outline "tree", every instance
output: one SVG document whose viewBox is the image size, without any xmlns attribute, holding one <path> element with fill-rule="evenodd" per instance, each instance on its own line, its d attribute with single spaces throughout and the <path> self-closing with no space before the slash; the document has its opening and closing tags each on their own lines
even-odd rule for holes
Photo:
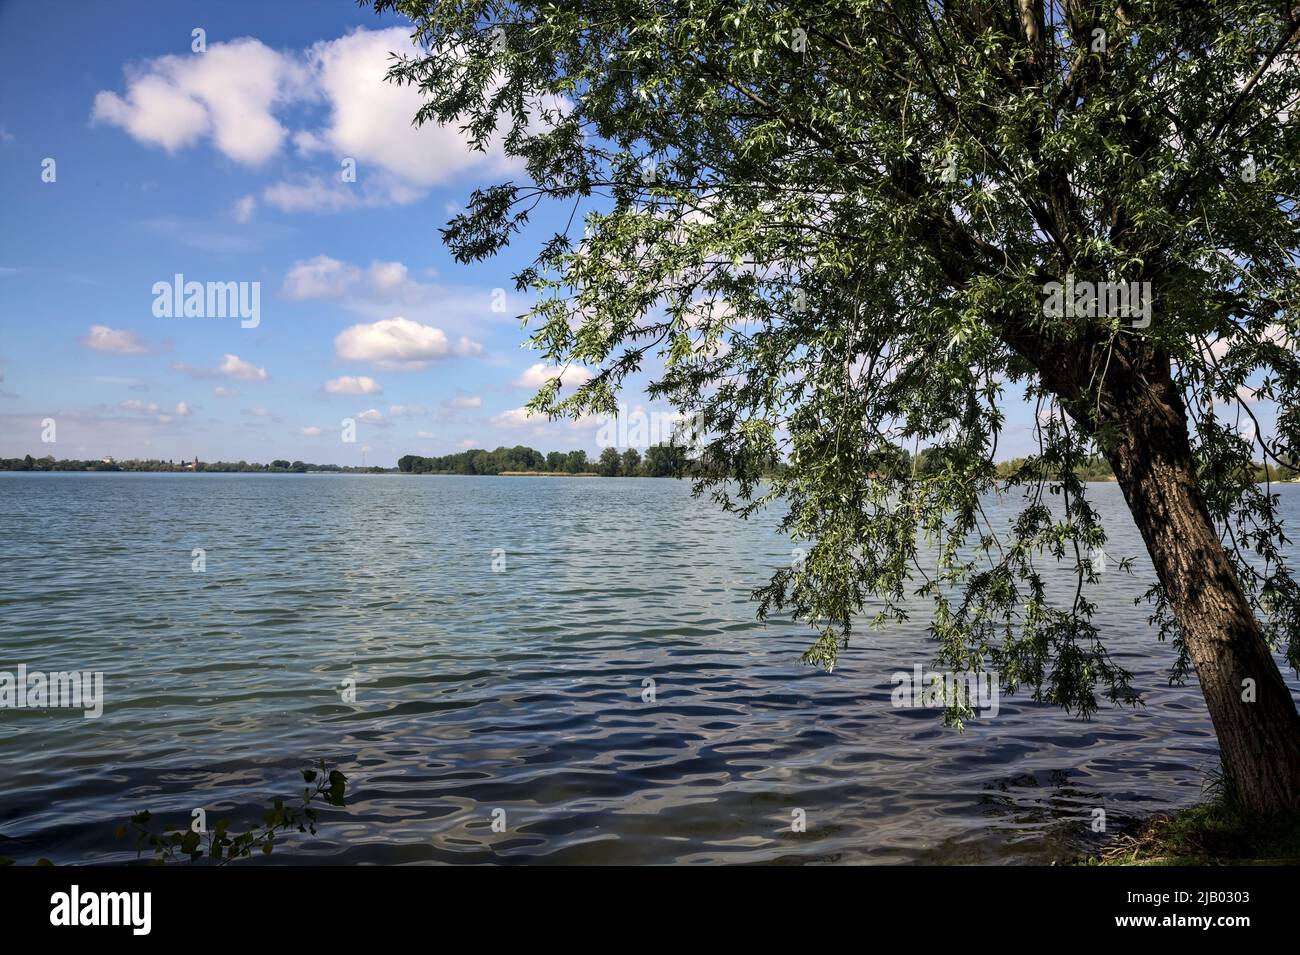
<svg viewBox="0 0 1300 955">
<path fill-rule="evenodd" d="M 588 465 L 586 452 L 582 450 L 575 450 L 568 453 L 565 459 L 565 464 L 563 469 L 571 473 L 581 473 L 587 471 Z"/>
<path fill-rule="evenodd" d="M 578 0 L 568 3 L 378 0 L 374 7 L 410 15 L 423 46 L 390 67 L 391 80 L 417 85 L 426 101 L 416 120 L 456 123 L 484 147 L 499 137 L 529 177 L 479 190 L 442 233 L 461 262 L 500 252 L 543 198 L 559 199 L 567 229 L 547 240 L 516 280 L 539 295 L 529 318 L 533 343 L 549 364 L 599 369 L 563 400 L 552 380 L 529 405 L 554 416 L 612 412 L 623 378 L 662 357 L 648 392 L 704 422 L 708 444 L 696 485 L 741 514 L 775 501 L 787 508 L 783 528 L 809 545 L 804 563 L 778 572 L 760 592 L 760 614 L 787 607 L 819 628 L 807 661 L 831 666 L 869 597 L 878 623 L 901 619 L 920 541 L 940 547 L 938 566 L 918 591 L 931 597 L 939 663 L 959 672 L 993 668 L 1005 685 L 1087 716 L 1106 698 L 1131 700 L 1130 674 L 1110 656 L 1092 616 L 1096 577 L 1085 554 L 1106 539 L 1075 468 L 1099 452 L 1113 470 L 1156 570 L 1153 616 L 1178 649 L 1177 679 L 1195 669 L 1218 737 L 1225 773 L 1244 806 L 1261 811 L 1300 807 L 1300 717 L 1269 648 L 1300 669 L 1300 589 L 1284 559 L 1276 500 L 1249 480 L 1251 448 L 1293 461 L 1300 425 L 1298 236 L 1300 21 L 1289 3 L 1155 0 L 934 4 L 913 0 L 840 0 L 796 5 L 710 1 Z M 996 482 L 993 458 L 1010 388 L 1039 404 L 1038 449 L 1006 480 L 1026 493 L 1023 512 L 1010 528 L 989 526 L 979 500 Z M 1273 435 L 1234 427 L 1254 414 L 1238 397 L 1244 388 L 1279 405 Z M 1048 567 L 1063 560 L 1078 578 L 1067 599 L 1048 596 Z M 760 471 L 778 457 L 789 465 L 763 486 Z M 903 452 L 924 448 L 927 468 L 918 473 Z"/>
<path fill-rule="evenodd" d="M 597 472 L 603 476 L 610 477 L 618 476 L 620 471 L 621 459 L 619 452 L 615 448 L 607 447 L 601 451 L 596 468 Z"/>
<path fill-rule="evenodd" d="M 640 471 L 641 457 L 639 452 L 634 448 L 630 448 L 623 452 L 621 463 L 621 475 L 630 477 L 639 475 Z"/>
<path fill-rule="evenodd" d="M 546 469 L 551 472 L 564 471 L 566 466 L 566 456 L 563 452 L 553 451 L 546 454 Z"/>
<path fill-rule="evenodd" d="M 647 447 L 644 462 L 644 469 L 647 476 L 654 477 L 680 476 L 686 466 L 686 458 L 685 449 L 675 445 L 661 444 Z"/>
</svg>

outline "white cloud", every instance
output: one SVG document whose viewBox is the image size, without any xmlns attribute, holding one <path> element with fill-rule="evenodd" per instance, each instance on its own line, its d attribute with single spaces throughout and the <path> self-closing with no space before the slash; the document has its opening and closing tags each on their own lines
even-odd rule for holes
<svg viewBox="0 0 1300 955">
<path fill-rule="evenodd" d="M 394 418 L 405 417 L 419 417 L 428 414 L 429 409 L 421 405 L 403 405 L 395 404 L 389 406 L 389 415 Z"/>
<path fill-rule="evenodd" d="M 367 204 L 355 188 L 351 188 L 336 181 L 330 181 L 320 176 L 305 176 L 292 181 L 284 181 L 272 184 L 264 189 L 262 195 L 263 201 L 285 212 L 338 212 Z"/>
<path fill-rule="evenodd" d="M 255 197 L 251 195 L 246 195 L 236 201 L 232 211 L 232 217 L 237 223 L 244 224 L 250 221 L 256 208 L 257 201 Z"/>
<path fill-rule="evenodd" d="M 232 354 L 225 354 L 221 364 L 215 369 L 196 368 L 188 363 L 178 362 L 171 365 L 172 370 L 190 375 L 195 378 L 227 377 L 253 381 L 264 381 L 269 377 L 264 368 L 260 368 Z M 221 397 L 231 397 L 239 393 L 218 385 L 214 390 L 214 395 Z"/>
<path fill-rule="evenodd" d="M 464 336 L 457 338 L 456 349 L 456 355 L 463 357 L 477 357 L 482 355 L 484 350 L 481 344 Z"/>
<path fill-rule="evenodd" d="M 222 363 L 218 369 L 219 373 L 228 377 L 246 380 L 266 380 L 268 375 L 265 369 L 257 367 L 233 354 L 226 354 Z"/>
<path fill-rule="evenodd" d="M 525 408 L 510 409 L 492 418 L 492 423 L 499 426 L 512 428 L 534 426 L 547 421 L 546 415 L 533 415 Z"/>
<path fill-rule="evenodd" d="M 130 399 L 119 402 L 119 407 L 124 410 L 144 415 L 154 416 L 159 422 L 166 423 L 171 421 L 176 417 L 187 417 L 191 414 L 191 410 L 185 402 L 180 402 L 176 404 L 173 411 L 169 412 L 164 411 L 157 403 L 151 402 L 147 403 L 136 399 Z"/>
<path fill-rule="evenodd" d="M 148 403 L 135 399 L 129 399 L 120 402 L 118 406 L 125 410 L 146 413 L 158 413 L 161 407 L 156 403 Z"/>
<path fill-rule="evenodd" d="M 325 390 L 331 394 L 338 394 L 357 395 L 382 393 L 382 388 L 376 380 L 368 376 L 343 376 L 330 380 L 325 385 Z"/>
<path fill-rule="evenodd" d="M 336 354 L 346 360 L 372 362 L 383 367 L 403 369 L 416 369 L 426 366 L 429 362 L 455 355 L 465 356 L 481 354 L 482 346 L 463 337 L 453 346 L 441 329 L 426 325 L 399 316 L 368 324 L 357 324 L 346 329 L 335 338 Z"/>
<path fill-rule="evenodd" d="M 242 38 L 225 43 L 212 43 L 206 53 L 184 56 L 168 55 L 128 69 L 125 96 L 102 90 L 95 97 L 91 120 L 121 127 L 137 140 L 162 147 L 169 154 L 208 135 L 217 149 L 233 161 L 254 167 L 278 153 L 288 132 L 272 114 L 273 106 L 312 95 L 303 66 L 294 56 L 278 53 L 254 38 Z"/>
<path fill-rule="evenodd" d="M 299 155 L 308 156 L 325 148 L 325 144 L 312 132 L 305 130 L 301 130 L 293 134 L 292 140 Z"/>
<path fill-rule="evenodd" d="M 387 262 L 374 261 L 370 267 L 368 277 L 372 287 L 381 294 L 398 292 L 407 284 L 409 280 L 407 267 L 399 261 Z"/>
<path fill-rule="evenodd" d="M 357 420 L 372 423 L 382 422 L 384 419 L 382 413 L 377 410 L 372 408 L 358 413 L 355 416 Z"/>
<path fill-rule="evenodd" d="M 588 369 L 578 366 L 572 366 L 562 369 L 540 363 L 536 363 L 528 368 L 515 381 L 515 385 L 536 390 L 542 387 L 548 380 L 559 377 L 565 386 L 578 386 L 594 377 Z"/>
<path fill-rule="evenodd" d="M 341 298 L 359 275 L 359 270 L 352 266 L 322 254 L 311 259 L 296 261 L 285 276 L 282 292 L 287 298 L 298 300 Z"/>
<path fill-rule="evenodd" d="M 301 433 L 303 436 L 314 437 L 322 434 L 322 429 L 317 426 L 306 426 L 301 429 Z"/>
<path fill-rule="evenodd" d="M 191 144 L 209 129 L 209 118 L 204 106 L 161 76 L 143 75 L 129 82 L 126 100 L 111 91 L 100 91 L 95 98 L 91 120 L 120 126 L 138 140 L 160 146 L 169 152 Z"/>
<path fill-rule="evenodd" d="M 368 163 L 413 185 L 428 187 L 440 184 L 469 169 L 486 165 L 485 174 L 502 171 L 510 166 L 498 147 L 485 154 L 471 151 L 457 125 L 440 126 L 431 123 L 417 129 L 411 120 L 424 103 L 417 87 L 387 83 L 384 78 L 391 61 L 391 52 L 414 53 L 409 28 L 395 27 L 375 31 L 359 30 L 338 39 L 315 44 L 306 54 L 316 84 L 330 103 L 330 121 L 317 136 L 339 155 L 357 159 L 359 181 L 366 177 Z"/>
<path fill-rule="evenodd" d="M 468 409 L 481 407 L 482 403 L 482 397 L 475 395 L 466 395 L 462 394 L 442 402 L 443 406 L 450 409 Z"/>
<path fill-rule="evenodd" d="M 127 330 L 117 330 L 101 325 L 94 325 L 80 341 L 83 345 L 96 351 L 123 354 L 135 354 L 148 352 L 148 347 L 134 332 Z"/>
<path fill-rule="evenodd" d="M 424 439 L 429 439 L 434 437 L 434 433 L 427 431 L 417 431 L 417 437 Z"/>
<path fill-rule="evenodd" d="M 449 286 L 422 280 L 437 273 L 431 269 L 421 269 L 417 280 L 414 270 L 401 261 L 371 261 L 368 266 L 358 265 L 322 254 L 294 262 L 285 275 L 280 294 L 287 299 L 330 301 L 357 315 L 357 322 L 376 323 L 399 314 L 409 321 L 440 329 L 454 343 L 453 352 L 464 356 L 481 355 L 485 349 L 467 335 L 476 336 L 485 323 L 505 321 L 515 324 L 513 319 L 492 311 L 493 296 L 490 290 L 465 286 Z"/>
<path fill-rule="evenodd" d="M 415 305 L 447 301 L 447 291 L 435 285 L 421 283 L 411 278 L 408 267 L 400 261 L 373 261 L 365 271 L 356 266 L 322 254 L 310 259 L 296 261 L 286 274 L 282 291 L 287 298 L 302 300 L 310 299 L 349 300 L 349 305 L 402 303 Z M 485 293 L 478 293 L 484 307 L 489 300 Z"/>
<path fill-rule="evenodd" d="M 208 138 L 222 154 L 245 165 L 260 166 L 291 142 L 300 157 L 318 157 L 332 167 L 327 174 L 309 173 L 266 187 L 261 200 L 285 211 L 333 212 L 359 206 L 406 204 L 425 196 L 431 188 L 473 170 L 489 176 L 520 166 L 504 155 L 498 136 L 486 153 L 471 149 L 457 125 L 414 127 L 411 121 L 424 102 L 417 88 L 389 83 L 385 78 L 392 52 L 417 53 L 405 26 L 379 30 L 359 30 L 301 51 L 277 52 L 252 37 L 210 44 L 205 54 L 161 57 L 128 67 L 123 92 L 101 90 L 95 97 L 91 121 L 120 127 L 140 142 L 159 146 L 171 154 Z M 327 117 L 320 128 L 286 128 L 286 113 L 304 117 L 307 108 L 323 100 Z M 357 181 L 344 183 L 338 174 L 341 156 L 356 161 Z"/>
</svg>

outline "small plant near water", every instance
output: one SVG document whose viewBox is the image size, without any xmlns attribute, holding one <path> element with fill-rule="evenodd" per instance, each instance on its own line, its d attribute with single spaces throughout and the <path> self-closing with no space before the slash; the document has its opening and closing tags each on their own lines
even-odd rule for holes
<svg viewBox="0 0 1300 955">
<path fill-rule="evenodd" d="M 205 858 L 212 864 L 224 865 L 236 859 L 251 857 L 257 850 L 266 855 L 272 853 L 278 834 L 294 830 L 316 834 L 318 814 L 312 804 L 321 800 L 330 806 L 343 807 L 347 777 L 337 769 L 327 769 L 323 760 L 318 769 L 302 770 L 305 783 L 300 805 L 287 805 L 278 797 L 262 815 L 262 825 L 237 835 L 230 832 L 230 820 L 218 820 L 211 831 L 186 830 L 156 833 L 151 829 L 152 814 L 146 810 L 131 817 L 130 822 L 117 828 L 118 839 L 132 832 L 136 837 L 137 857 L 148 850 L 154 854 L 150 865 L 161 865 L 187 857 L 193 863 Z"/>
<path fill-rule="evenodd" d="M 1122 833 L 1101 849 L 1097 856 L 1082 860 L 1084 864 L 1161 866 L 1176 865 L 1300 865 L 1300 812 L 1286 812 L 1263 815 L 1249 811 L 1237 797 L 1229 779 L 1220 771 L 1211 772 L 1204 788 L 1208 801 L 1171 814 L 1158 814 L 1141 821 L 1136 827 Z"/>
</svg>

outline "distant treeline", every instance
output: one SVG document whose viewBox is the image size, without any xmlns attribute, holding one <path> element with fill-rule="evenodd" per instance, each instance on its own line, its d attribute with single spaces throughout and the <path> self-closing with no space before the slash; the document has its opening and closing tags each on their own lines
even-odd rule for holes
<svg viewBox="0 0 1300 955">
<path fill-rule="evenodd" d="M 644 455 L 635 449 L 618 450 L 606 447 L 594 461 L 583 450 L 544 453 L 524 446 L 500 447 L 493 451 L 474 449 L 454 454 L 432 457 L 406 455 L 399 459 L 397 468 L 343 466 L 277 459 L 268 464 L 244 462 L 199 462 L 196 471 L 214 473 L 388 473 L 490 475 L 514 472 L 557 474 L 592 474 L 609 477 L 667 477 L 693 474 L 702 462 L 688 457 L 686 448 L 673 445 L 658 445 L 647 448 Z M 194 472 L 193 461 L 148 460 L 132 459 L 118 461 L 36 458 L 29 454 L 22 458 L 0 458 L 0 471 Z M 1295 481 L 1300 478 L 1300 467 L 1252 463 L 1250 477 L 1255 483 Z M 1083 481 L 1113 481 L 1115 476 L 1105 459 L 1098 455 L 1076 469 L 1075 474 Z M 936 457 L 923 450 L 914 457 L 918 475 L 938 470 L 943 466 Z M 996 464 L 996 478 L 1006 480 L 1027 462 L 1022 456 Z M 763 471 L 770 474 L 780 469 L 780 464 Z"/>
<path fill-rule="evenodd" d="M 398 470 L 404 473 L 423 474 L 492 475 L 512 472 L 571 474 L 595 474 L 608 477 L 668 477 L 685 473 L 690 464 L 685 447 L 671 445 L 655 445 L 647 448 L 643 457 L 638 450 L 630 448 L 621 452 L 614 448 L 605 448 L 596 460 L 590 460 L 583 449 L 567 452 L 553 451 L 545 454 L 535 449 L 523 446 L 501 447 L 494 450 L 474 449 L 449 455 L 432 457 L 406 455 L 398 460 Z"/>
<path fill-rule="evenodd" d="M 1295 481 L 1300 475 L 1300 469 L 1294 466 L 1281 466 L 1271 463 L 1252 462 L 1246 475 L 1253 483 L 1266 483 Z M 1085 463 L 1075 468 L 1075 474 L 1081 481 L 1115 481 L 1115 476 L 1108 462 L 1102 456 L 1094 456 Z M 995 465 L 998 479 L 1007 479 L 1026 462 L 1026 458 L 1015 458 Z"/>
<path fill-rule="evenodd" d="M 1083 465 L 1075 469 L 1076 476 L 1082 481 L 1114 481 L 1113 471 L 1103 457 L 1095 456 Z M 943 456 L 930 449 L 924 449 L 911 456 L 915 474 L 925 475 L 941 471 L 944 466 Z M 995 464 L 995 475 L 998 480 L 1006 480 L 1025 465 L 1028 459 L 1024 457 L 1018 457 Z"/>
<path fill-rule="evenodd" d="M 29 454 L 22 458 L 0 459 L 0 470 L 21 471 L 186 472 L 238 473 L 243 472 L 276 473 L 389 473 L 395 470 L 376 467 L 357 467 L 307 463 L 300 461 L 276 460 L 268 464 L 245 462 L 199 462 L 196 470 L 192 461 L 148 460 L 129 459 L 117 461 L 64 459 L 59 461 L 50 456 L 35 459 Z"/>
</svg>

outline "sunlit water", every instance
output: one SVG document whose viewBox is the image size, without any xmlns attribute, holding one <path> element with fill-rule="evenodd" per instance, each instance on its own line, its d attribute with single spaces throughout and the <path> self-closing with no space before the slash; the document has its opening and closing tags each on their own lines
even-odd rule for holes
<svg viewBox="0 0 1300 955">
<path fill-rule="evenodd" d="M 673 481 L 280 475 L 0 474 L 0 670 L 103 670 L 106 705 L 97 721 L 68 710 L 0 710 L 0 854 L 21 862 L 104 863 L 136 857 L 113 830 L 141 808 L 180 828 L 195 807 L 250 824 L 273 797 L 301 792 L 300 768 L 322 758 L 350 776 L 346 808 L 323 810 L 320 835 L 290 838 L 267 861 L 354 863 L 1040 862 L 1067 858 L 1103 838 L 1091 831 L 1095 808 L 1104 808 L 1111 832 L 1126 819 L 1196 801 L 1218 756 L 1198 689 L 1167 685 L 1173 649 L 1158 640 L 1136 598 L 1152 575 L 1116 487 L 1091 486 L 1111 536 L 1096 618 L 1117 660 L 1133 671 L 1146 708 L 1106 707 L 1087 723 L 1020 696 L 1002 698 L 997 718 L 972 720 L 963 734 L 944 728 L 935 710 L 891 707 L 892 674 L 934 659 L 922 618 L 857 638 L 832 674 L 799 665 L 810 632 L 783 619 L 757 626 L 748 592 L 792 556 L 772 517 L 743 523 Z M 1300 517 L 1300 487 L 1280 489 L 1292 527 Z M 1138 556 L 1133 577 L 1113 571 L 1121 556 Z M 193 548 L 205 549 L 206 571 L 193 571 Z M 345 680 L 357 681 L 354 704 L 341 696 Z"/>
</svg>

